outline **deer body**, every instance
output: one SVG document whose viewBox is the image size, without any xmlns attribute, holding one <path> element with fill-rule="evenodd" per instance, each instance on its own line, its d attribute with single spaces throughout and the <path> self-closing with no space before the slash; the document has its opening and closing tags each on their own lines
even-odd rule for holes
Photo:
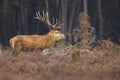
<svg viewBox="0 0 120 80">
<path fill-rule="evenodd" d="M 42 35 L 16 35 L 15 37 L 11 38 L 9 42 L 10 42 L 10 46 L 12 47 L 15 52 L 16 53 L 17 53 L 25 49 L 32 51 L 30 50 L 36 50 L 36 51 L 45 49 L 51 47 L 55 42 L 60 40 L 61 39 L 65 38 L 64 34 L 63 34 L 59 31 L 57 29 L 61 28 L 62 25 L 59 23 L 57 19 L 56 18 L 56 23 L 54 19 L 53 18 L 53 22 L 52 24 L 49 20 L 49 16 L 47 11 L 45 15 L 43 11 L 43 15 L 41 15 L 39 11 L 37 13 L 36 11 L 36 15 L 35 19 L 37 19 L 46 24 L 49 28 L 50 32 L 46 33 L 48 34 Z"/>
<path fill-rule="evenodd" d="M 13 49 L 15 52 L 19 52 L 23 50 L 23 49 L 36 50 L 36 51 L 45 49 L 50 47 L 57 41 L 61 39 L 64 39 L 65 38 L 64 34 L 61 33 L 57 30 L 53 30 L 48 33 L 49 34 L 43 35 L 18 35 L 10 39 L 10 45 Z"/>
</svg>

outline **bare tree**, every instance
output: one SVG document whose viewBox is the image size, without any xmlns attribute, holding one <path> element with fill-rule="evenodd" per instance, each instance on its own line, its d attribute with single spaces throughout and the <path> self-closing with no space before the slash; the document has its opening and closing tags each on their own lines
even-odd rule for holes
<svg viewBox="0 0 120 80">
<path fill-rule="evenodd" d="M 65 33 L 67 30 L 66 31 L 67 23 L 67 0 L 61 0 L 61 7 L 62 11 L 61 9 L 62 13 L 61 18 L 62 16 L 63 29 L 62 28 L 63 31 L 61 32 Z"/>
<path fill-rule="evenodd" d="M 83 0 L 83 11 L 87 13 L 88 13 L 88 8 L 87 7 L 88 3 L 87 5 L 88 0 Z"/>
<path fill-rule="evenodd" d="M 75 9 L 76 5 L 76 2 L 78 1 L 74 0 L 72 4 L 73 4 L 72 9 L 71 7 L 70 13 L 71 13 L 69 17 L 70 17 L 69 20 L 68 29 L 68 33 L 71 34 L 72 34 L 73 21 L 75 16 L 74 17 L 75 13 L 76 7 Z M 70 36 L 68 36 L 69 40 L 68 38 L 69 42 L 72 42 L 72 37 Z"/>
<path fill-rule="evenodd" d="M 103 39 L 103 22 L 102 9 L 101 4 L 101 0 L 96 1 L 98 2 L 98 12 L 99 24 L 99 38 L 102 39 Z"/>
<path fill-rule="evenodd" d="M 20 26 L 22 30 L 21 29 L 22 33 L 27 34 L 28 34 L 28 0 L 23 0 L 25 1 L 20 0 L 20 16 L 19 14 L 21 21 L 20 22 L 22 23 L 18 23 L 22 25 Z"/>
<path fill-rule="evenodd" d="M 46 11 L 48 12 L 49 15 L 49 4 L 48 0 L 45 0 L 46 7 Z"/>
<path fill-rule="evenodd" d="M 7 39 L 7 35 L 4 35 L 7 33 L 5 29 L 7 28 L 8 24 L 6 24 L 7 18 L 8 13 L 7 15 L 7 8 L 8 10 L 7 6 L 8 8 L 7 4 L 8 6 L 7 2 L 9 1 L 5 0 L 4 1 L 3 3 L 4 5 L 3 9 L 4 8 L 3 14 L 4 12 L 3 17 L 3 25 L 4 27 L 2 31 L 3 31 L 3 38 L 5 41 L 6 44 L 7 40 L 6 42 Z"/>
<path fill-rule="evenodd" d="M 1 34 L 3 34 L 2 39 L 5 43 L 6 46 L 8 43 L 8 41 L 6 40 L 8 40 L 10 35 L 12 35 L 10 33 L 13 28 L 12 21 L 13 23 L 13 18 L 14 18 L 12 14 L 12 10 L 13 12 L 12 7 L 12 1 L 6 0 L 4 0 L 3 3 L 3 14 L 2 19 L 3 17 L 3 21 L 2 25 L 3 23 L 2 32 Z"/>
</svg>

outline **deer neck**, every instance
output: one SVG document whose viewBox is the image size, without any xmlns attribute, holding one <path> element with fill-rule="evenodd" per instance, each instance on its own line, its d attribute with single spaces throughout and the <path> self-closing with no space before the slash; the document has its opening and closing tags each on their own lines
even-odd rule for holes
<svg viewBox="0 0 120 80">
<path fill-rule="evenodd" d="M 52 45 L 53 44 L 54 46 L 55 40 L 54 35 L 51 33 L 47 33 L 49 34 L 46 34 L 44 38 L 45 38 L 44 41 L 45 39 L 45 43 L 47 43 L 47 46 L 45 47 L 48 47 Z"/>
</svg>

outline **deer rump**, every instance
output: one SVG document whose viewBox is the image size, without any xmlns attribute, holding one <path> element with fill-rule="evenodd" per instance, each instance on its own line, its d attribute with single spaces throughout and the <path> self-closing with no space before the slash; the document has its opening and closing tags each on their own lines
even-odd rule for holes
<svg viewBox="0 0 120 80">
<path fill-rule="evenodd" d="M 45 35 L 47 36 L 43 35 L 45 36 L 35 35 L 18 35 L 10 39 L 10 44 L 13 49 L 15 52 L 26 51 L 33 51 L 33 50 L 37 51 L 41 51 L 46 48 L 48 48 L 53 45 L 55 41 L 54 40 L 54 36 L 50 35 L 49 36 Z"/>
</svg>

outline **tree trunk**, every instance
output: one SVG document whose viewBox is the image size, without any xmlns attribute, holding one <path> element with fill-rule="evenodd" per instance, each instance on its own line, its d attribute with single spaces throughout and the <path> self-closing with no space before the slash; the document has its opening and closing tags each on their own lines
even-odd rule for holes
<svg viewBox="0 0 120 80">
<path fill-rule="evenodd" d="M 83 0 L 83 11 L 86 13 L 88 13 L 87 3 L 88 1 L 87 0 Z"/>
<path fill-rule="evenodd" d="M 22 0 L 24 1 L 20 0 L 20 15 L 19 16 L 21 21 L 21 25 L 22 33 L 24 34 L 28 34 L 28 0 Z"/>
<path fill-rule="evenodd" d="M 6 33 L 7 35 L 7 30 L 4 29 L 7 29 L 8 23 L 5 22 L 8 22 L 7 16 L 8 14 L 7 15 L 8 6 L 7 2 L 9 1 L 5 0 L 4 0 L 3 5 L 4 10 L 3 11 L 3 27 L 4 25 L 2 32 L 3 30 L 2 34 L 3 32 L 3 38 L 5 41 L 3 42 L 7 43 L 7 36 Z"/>
<path fill-rule="evenodd" d="M 8 42 L 10 35 L 11 37 L 11 32 L 13 28 L 12 23 L 13 19 L 12 12 L 12 2 L 8 0 L 4 0 L 3 5 L 3 25 L 2 30 L 3 38 L 2 38 L 4 41 L 5 45 L 8 45 L 9 41 Z"/>
<path fill-rule="evenodd" d="M 62 13 L 61 17 L 62 17 L 63 28 L 62 31 L 64 34 L 66 32 L 67 22 L 67 0 L 61 0 Z"/>
<path fill-rule="evenodd" d="M 99 31 L 98 35 L 99 33 L 99 38 L 102 39 L 103 39 L 103 22 L 102 9 L 101 4 L 101 0 L 98 0 L 98 13 L 99 25 Z"/>
<path fill-rule="evenodd" d="M 68 27 L 68 33 L 71 34 L 72 34 L 73 21 L 75 16 L 74 17 L 75 13 L 76 1 L 77 0 L 74 0 L 72 4 L 72 7 L 70 11 L 71 14 L 70 15 Z M 71 44 L 72 42 L 72 36 L 68 36 L 68 39 Z"/>
</svg>

